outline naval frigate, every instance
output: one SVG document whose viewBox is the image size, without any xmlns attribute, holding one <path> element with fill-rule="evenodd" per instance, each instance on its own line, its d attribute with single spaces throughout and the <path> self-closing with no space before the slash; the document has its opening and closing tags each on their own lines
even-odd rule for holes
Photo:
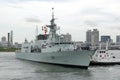
<svg viewBox="0 0 120 80">
<path fill-rule="evenodd" d="M 90 63 L 91 56 L 89 55 L 92 54 L 96 51 L 92 50 L 82 50 L 79 46 L 79 49 L 72 41 L 68 42 L 65 42 L 61 40 L 62 36 L 58 34 L 57 33 L 58 27 L 55 23 L 54 12 L 54 8 L 52 8 L 52 19 L 50 21 L 50 25 L 46 25 L 43 29 L 45 31 L 45 35 L 41 34 L 37 36 L 34 42 L 28 42 L 26 39 L 25 41 L 22 45 L 21 50 L 15 52 L 16 58 L 27 60 L 29 60 L 39 62 L 52 64 L 63 65 L 75 67 L 78 67 L 87 69 Z M 47 30 L 48 32 L 47 28 L 49 28 L 49 34 L 46 34 Z"/>
</svg>

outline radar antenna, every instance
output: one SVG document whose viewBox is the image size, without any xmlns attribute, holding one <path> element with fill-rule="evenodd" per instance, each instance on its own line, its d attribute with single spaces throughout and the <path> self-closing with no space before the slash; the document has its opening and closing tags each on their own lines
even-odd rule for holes
<svg viewBox="0 0 120 80">
<path fill-rule="evenodd" d="M 52 8 L 52 19 L 54 19 L 54 8 Z"/>
</svg>

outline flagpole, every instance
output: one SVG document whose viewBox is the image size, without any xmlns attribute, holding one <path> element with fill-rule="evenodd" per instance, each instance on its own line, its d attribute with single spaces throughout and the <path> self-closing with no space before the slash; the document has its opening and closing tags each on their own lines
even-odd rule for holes
<svg viewBox="0 0 120 80">
<path fill-rule="evenodd" d="M 39 38 L 37 37 L 38 35 L 38 26 L 36 24 L 36 40 Z"/>
</svg>

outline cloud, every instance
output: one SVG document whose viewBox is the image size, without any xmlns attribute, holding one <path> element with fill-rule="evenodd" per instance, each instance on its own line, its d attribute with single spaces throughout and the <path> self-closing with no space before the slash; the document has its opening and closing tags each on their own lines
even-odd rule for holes
<svg viewBox="0 0 120 80">
<path fill-rule="evenodd" d="M 118 30 L 120 30 L 119 26 L 120 26 L 119 22 L 120 22 L 120 1 L 118 0 L 0 0 L 0 16 L 1 20 L 0 22 L 3 24 L 8 24 L 7 28 L 10 24 L 14 24 L 16 26 L 24 26 L 28 28 L 31 25 L 31 28 L 32 28 L 31 22 L 32 23 L 41 23 L 41 19 L 46 24 L 47 24 L 51 18 L 51 9 L 54 5 L 55 11 L 55 17 L 56 17 L 59 19 L 55 21 L 59 26 L 63 25 L 65 29 L 62 29 L 62 31 L 67 32 L 73 32 L 72 35 L 76 36 L 76 34 L 72 31 L 77 31 L 77 29 L 80 35 L 81 33 L 80 31 L 84 31 L 82 33 L 87 30 L 88 29 L 97 28 L 102 31 L 102 33 L 108 32 L 114 35 L 110 32 L 114 29 L 117 33 Z M 80 39 L 81 39 L 86 36 L 82 36 L 84 37 L 80 37 Z M 25 22 L 30 22 L 28 23 L 23 23 Z M 42 25 L 40 24 L 39 24 L 40 26 Z M 110 27 L 113 26 L 112 28 Z M 30 29 L 32 30 L 34 29 Z M 25 32 L 24 34 L 26 34 Z M 79 41 L 79 38 L 78 39 Z"/>
<path fill-rule="evenodd" d="M 114 26 L 119 25 L 120 25 L 119 23 L 120 21 L 120 15 L 118 15 L 113 12 L 109 12 L 109 10 L 107 13 L 107 8 L 101 9 L 103 8 L 89 8 L 84 10 L 81 12 L 83 15 L 83 19 L 84 17 L 83 22 L 84 24 L 90 27 L 100 27 L 98 26 L 103 27 L 108 27 L 112 25 Z M 118 13 L 120 13 L 119 10 Z M 112 29 L 111 27 L 110 29 Z"/>
<path fill-rule="evenodd" d="M 86 20 L 85 22 L 84 20 L 84 24 L 91 27 L 98 27 L 97 23 L 93 21 Z"/>
<path fill-rule="evenodd" d="M 26 22 L 35 23 L 40 23 L 41 21 L 39 19 L 35 18 L 25 18 Z"/>
<path fill-rule="evenodd" d="M 0 0 L 0 2 L 4 2 L 13 3 L 26 2 L 32 1 L 45 2 L 68 2 L 73 0 Z"/>
<path fill-rule="evenodd" d="M 14 4 L 13 4 L 10 3 L 5 5 L 8 7 L 20 9 L 24 9 L 24 7 Z"/>
</svg>

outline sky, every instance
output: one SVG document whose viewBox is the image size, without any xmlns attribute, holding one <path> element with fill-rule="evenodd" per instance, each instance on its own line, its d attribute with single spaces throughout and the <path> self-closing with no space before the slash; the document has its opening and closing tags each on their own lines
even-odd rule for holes
<svg viewBox="0 0 120 80">
<path fill-rule="evenodd" d="M 120 0 L 0 0 L 0 39 L 2 36 L 6 36 L 7 38 L 7 33 L 13 30 L 14 42 L 18 42 L 20 43 L 24 42 L 25 38 L 27 38 L 29 42 L 30 41 L 35 39 L 36 31 L 36 26 L 38 26 L 38 33 L 44 33 L 42 30 L 42 26 L 45 26 L 46 24 L 50 24 L 51 14 L 51 8 L 54 7 L 54 10 L 56 21 L 55 21 L 58 27 L 59 25 L 60 29 L 60 33 L 63 34 L 70 33 L 72 36 L 72 40 L 75 41 L 85 41 L 86 39 L 86 32 L 87 30 L 98 29 L 101 37 L 101 35 L 110 35 L 115 42 L 116 35 L 120 35 Z"/>
</svg>

